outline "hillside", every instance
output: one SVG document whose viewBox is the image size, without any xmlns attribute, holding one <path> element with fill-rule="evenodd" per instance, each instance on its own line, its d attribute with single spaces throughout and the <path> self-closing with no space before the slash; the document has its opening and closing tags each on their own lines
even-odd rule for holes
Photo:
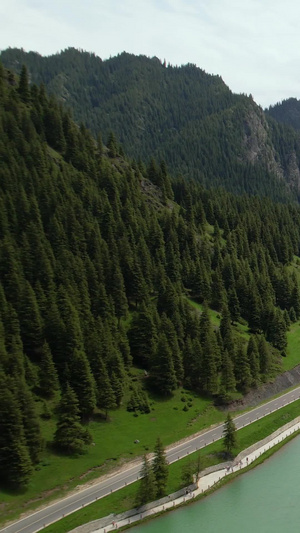
<svg viewBox="0 0 300 533">
<path fill-rule="evenodd" d="M 20 72 L 22 65 L 26 63 L 32 83 L 44 83 L 49 93 L 56 95 L 62 103 L 73 111 L 75 120 L 91 129 L 95 136 L 101 133 L 104 140 L 108 139 L 109 133 L 113 131 L 129 156 L 143 161 L 148 165 L 150 154 L 158 161 L 164 159 L 173 175 L 181 175 L 186 179 L 194 178 L 206 186 L 221 186 L 234 193 L 247 193 L 270 197 L 275 200 L 297 200 L 300 196 L 300 177 L 299 168 L 300 152 L 299 135 L 294 132 L 293 136 L 282 127 L 278 141 L 278 131 L 271 126 L 264 113 L 255 103 L 251 97 L 233 94 L 220 77 L 207 74 L 192 64 L 177 67 L 160 62 L 157 58 L 151 58 L 124 53 L 105 61 L 92 54 L 70 48 L 60 53 L 46 58 L 36 53 L 15 49 L 2 50 L 1 59 L 6 67 Z"/>
<path fill-rule="evenodd" d="M 26 492 L 14 493 L 18 488 L 27 489 L 30 498 L 91 471 L 130 454 L 142 454 L 152 446 L 158 432 L 169 443 L 217 420 L 219 415 L 212 404 L 225 404 L 267 381 L 282 371 L 282 360 L 287 358 L 287 331 L 298 323 L 300 316 L 300 298 L 297 271 L 299 266 L 300 210 L 296 204 L 283 204 L 247 195 L 238 196 L 221 189 L 206 189 L 197 182 L 172 178 L 165 164 L 152 160 L 148 168 L 126 157 L 111 133 L 106 147 L 83 126 L 77 126 L 63 106 L 41 86 L 29 85 L 27 69 L 23 68 L 19 77 L 0 67 L 0 342 L 0 480 L 6 498 L 21 497 L 26 501 Z M 145 442 L 132 449 L 137 430 L 145 435 Z"/>
<path fill-rule="evenodd" d="M 272 117 L 278 122 L 282 124 L 290 126 L 296 130 L 300 131 L 300 101 L 295 98 L 288 98 L 274 105 L 269 107 L 265 112 Z"/>
</svg>

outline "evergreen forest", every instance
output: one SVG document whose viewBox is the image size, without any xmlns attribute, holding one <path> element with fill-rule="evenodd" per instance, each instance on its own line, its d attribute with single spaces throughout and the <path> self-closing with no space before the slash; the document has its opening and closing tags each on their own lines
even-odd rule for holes
<svg viewBox="0 0 300 533">
<path fill-rule="evenodd" d="M 124 53 L 103 61 L 93 53 L 69 48 L 46 58 L 35 52 L 26 52 L 22 49 L 10 48 L 1 52 L 0 58 L 4 66 L 20 74 L 22 65 L 26 64 L 31 83 L 44 84 L 49 94 L 56 96 L 63 105 L 73 111 L 75 122 L 85 124 L 96 138 L 100 131 L 106 141 L 112 130 L 129 157 L 146 162 L 152 157 L 159 161 L 164 159 L 172 176 L 196 180 L 206 187 L 222 187 L 231 192 L 265 196 L 277 201 L 291 201 L 300 199 L 300 142 L 299 133 L 288 126 L 288 120 L 279 120 L 279 113 L 265 113 L 254 101 L 251 95 L 234 94 L 219 76 L 208 74 L 193 64 L 175 66 L 155 58 Z M 294 105 L 293 111 L 288 114 L 296 119 L 297 113 Z M 285 108 L 281 114 L 288 118 Z"/>
<path fill-rule="evenodd" d="M 268 115 L 272 117 L 278 122 L 289 126 L 295 130 L 300 130 L 300 101 L 295 98 L 288 98 L 274 105 L 269 107 L 266 111 Z"/>
<path fill-rule="evenodd" d="M 146 416 L 152 411 L 148 396 L 151 392 L 168 399 L 181 386 L 218 404 L 226 404 L 281 372 L 283 359 L 286 355 L 288 327 L 300 319 L 299 269 L 300 210 L 296 201 L 288 203 L 286 193 L 280 203 L 273 198 L 229 192 L 225 187 L 206 187 L 193 176 L 188 180 L 171 172 L 164 158 L 149 150 L 146 158 L 129 156 L 113 132 L 93 135 L 83 122 L 74 122 L 71 111 L 45 89 L 44 83 L 30 83 L 28 69 L 23 65 L 18 75 L 0 66 L 0 296 L 0 477 L 2 486 L 14 489 L 27 487 L 46 447 L 56 453 L 79 456 L 88 452 L 93 440 L 89 422 L 109 425 L 112 412 L 125 408 L 136 415 Z M 56 427 L 49 442 L 43 432 L 43 422 L 50 419 Z M 211 319 L 211 309 L 219 316 L 218 326 Z M 135 378 L 134 369 L 143 370 L 140 379 Z"/>
</svg>

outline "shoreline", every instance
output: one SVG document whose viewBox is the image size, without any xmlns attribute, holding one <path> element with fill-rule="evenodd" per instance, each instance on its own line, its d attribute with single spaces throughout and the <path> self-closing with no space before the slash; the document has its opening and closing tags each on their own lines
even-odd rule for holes
<svg viewBox="0 0 300 533">
<path fill-rule="evenodd" d="M 107 533 L 111 531 L 124 530 L 143 522 L 157 517 L 163 513 L 173 510 L 201 499 L 216 490 L 229 481 L 255 467 L 277 451 L 276 447 L 280 447 L 300 433 L 300 417 L 297 418 L 277 430 L 267 437 L 239 453 L 233 460 L 210 467 L 204 470 L 197 483 L 163 499 L 148 504 L 139 509 L 133 509 L 120 515 L 110 515 L 99 520 L 93 521 L 73 529 L 70 533 Z"/>
</svg>

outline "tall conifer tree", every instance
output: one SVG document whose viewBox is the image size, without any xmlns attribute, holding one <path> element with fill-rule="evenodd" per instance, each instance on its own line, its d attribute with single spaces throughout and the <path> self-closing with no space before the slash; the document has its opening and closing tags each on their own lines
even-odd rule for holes
<svg viewBox="0 0 300 533">
<path fill-rule="evenodd" d="M 154 449 L 153 470 L 154 475 L 156 483 L 156 495 L 159 499 L 164 496 L 166 492 L 166 488 L 168 476 L 168 465 L 165 454 L 163 446 L 160 438 L 158 438 Z"/>
<path fill-rule="evenodd" d="M 136 503 L 138 507 L 143 505 L 154 500 L 156 495 L 156 482 L 153 470 L 152 465 L 149 461 L 146 454 L 143 459 L 143 465 L 141 471 L 141 479 L 138 488 L 138 492 L 136 498 Z"/>
<path fill-rule="evenodd" d="M 21 488 L 26 487 L 32 474 L 32 465 L 24 434 L 21 411 L 17 400 L 12 392 L 9 388 L 3 374 L 0 374 L 0 466 L 1 482 L 16 488 Z"/>
<path fill-rule="evenodd" d="M 80 423 L 79 408 L 79 403 L 75 393 L 68 384 L 67 384 L 59 405 L 59 416 L 56 431 L 54 437 L 54 443 L 57 448 L 69 454 L 77 454 L 83 453 L 85 444 L 90 443 L 91 437 L 88 431 L 84 429 Z"/>
</svg>

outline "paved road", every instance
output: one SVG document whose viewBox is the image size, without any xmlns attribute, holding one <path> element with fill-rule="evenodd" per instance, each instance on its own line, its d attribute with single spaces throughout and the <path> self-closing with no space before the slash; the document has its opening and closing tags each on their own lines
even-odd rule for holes
<svg viewBox="0 0 300 533">
<path fill-rule="evenodd" d="M 142 462 L 132 466 L 128 465 L 127 469 L 102 481 L 48 506 L 42 510 L 36 512 L 0 530 L 0 533 L 34 533 L 42 529 L 46 526 L 83 507 L 137 480 L 139 475 Z M 223 423 L 195 437 L 191 437 L 183 443 L 174 446 L 168 449 L 167 454 L 167 459 L 171 463 L 222 438 L 223 430 Z M 234 420 L 237 430 L 255 421 L 300 398 L 300 387 L 297 388 L 246 413 L 238 416 Z"/>
</svg>

